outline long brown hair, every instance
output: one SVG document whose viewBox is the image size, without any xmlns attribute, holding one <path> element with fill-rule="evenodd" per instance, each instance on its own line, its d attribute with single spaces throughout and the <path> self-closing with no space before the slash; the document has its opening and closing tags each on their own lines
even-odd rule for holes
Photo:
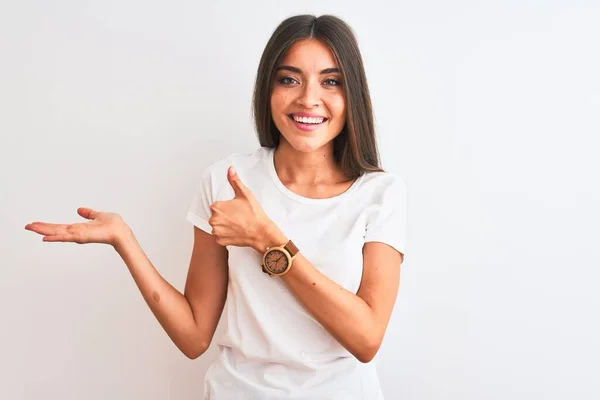
<svg viewBox="0 0 600 400">
<path fill-rule="evenodd" d="M 253 96 L 253 111 L 256 130 L 261 147 L 278 147 L 281 133 L 277 129 L 272 119 L 270 103 L 274 75 L 277 67 L 290 47 L 298 40 L 313 38 L 321 41 L 330 48 L 339 65 L 343 80 L 346 109 L 346 122 L 342 131 L 334 140 L 334 158 L 349 179 L 353 179 L 369 171 L 382 171 L 377 147 L 374 127 L 372 105 L 362 59 L 356 39 L 350 27 L 343 20 L 331 15 L 325 15 L 318 17 L 311 15 L 298 15 L 285 19 L 275 30 L 264 49 L 258 69 Z"/>
</svg>

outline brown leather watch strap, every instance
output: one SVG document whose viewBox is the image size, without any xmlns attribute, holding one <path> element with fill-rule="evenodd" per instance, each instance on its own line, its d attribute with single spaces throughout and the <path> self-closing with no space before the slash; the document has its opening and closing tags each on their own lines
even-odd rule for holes
<svg viewBox="0 0 600 400">
<path fill-rule="evenodd" d="M 290 240 L 289 240 L 284 247 L 290 254 L 291 257 L 294 257 L 299 251 L 299 250 L 294 243 Z"/>
</svg>

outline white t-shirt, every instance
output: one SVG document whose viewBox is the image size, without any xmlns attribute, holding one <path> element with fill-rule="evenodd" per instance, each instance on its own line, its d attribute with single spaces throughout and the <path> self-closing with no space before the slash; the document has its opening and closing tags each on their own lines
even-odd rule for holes
<svg viewBox="0 0 600 400">
<path fill-rule="evenodd" d="M 229 254 L 229 280 L 224 314 L 225 332 L 219 343 L 219 356 L 206 372 L 204 399 L 219 400 L 239 399 L 383 400 L 374 362 L 362 363 L 337 342 L 305 308 L 280 279 L 270 277 L 261 270 L 262 255 L 249 247 L 227 246 Z M 226 177 L 228 166 L 233 165 L 242 181 L 253 193 L 267 214 L 318 270 L 351 292 L 356 293 L 360 286 L 363 266 L 362 247 L 365 242 L 373 241 L 384 242 L 404 253 L 406 240 L 406 186 L 401 178 L 386 172 L 372 172 L 360 176 L 346 192 L 332 198 L 314 199 L 303 197 L 287 189 L 278 178 L 273 161 L 274 148 L 261 147 L 249 154 L 235 153 L 207 167 L 202 174 L 198 190 L 187 215 L 188 222 L 211 234 L 212 227 L 207 222 L 211 215 L 210 206 L 215 201 L 231 200 L 235 195 Z"/>
</svg>

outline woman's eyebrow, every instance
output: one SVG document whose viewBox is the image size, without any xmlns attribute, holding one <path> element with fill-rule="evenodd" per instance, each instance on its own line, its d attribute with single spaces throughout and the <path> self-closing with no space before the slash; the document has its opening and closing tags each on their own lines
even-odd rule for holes
<svg viewBox="0 0 600 400">
<path fill-rule="evenodd" d="M 302 74 L 302 70 L 296 67 L 285 65 L 281 65 L 283 66 L 277 66 L 276 71 L 282 70 L 286 70 L 292 72 Z M 337 68 L 331 67 L 333 68 L 328 68 L 324 69 L 319 73 L 321 74 L 338 73 L 340 72 L 339 68 Z"/>
</svg>

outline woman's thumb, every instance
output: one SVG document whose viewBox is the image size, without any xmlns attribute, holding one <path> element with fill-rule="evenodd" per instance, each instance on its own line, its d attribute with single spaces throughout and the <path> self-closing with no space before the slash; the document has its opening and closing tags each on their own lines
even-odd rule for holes
<svg viewBox="0 0 600 400">
<path fill-rule="evenodd" d="M 92 220 L 96 218 L 98 214 L 98 212 L 94 210 L 89 208 L 82 207 L 77 209 L 78 214 L 83 217 L 87 219 L 91 219 Z"/>
</svg>

